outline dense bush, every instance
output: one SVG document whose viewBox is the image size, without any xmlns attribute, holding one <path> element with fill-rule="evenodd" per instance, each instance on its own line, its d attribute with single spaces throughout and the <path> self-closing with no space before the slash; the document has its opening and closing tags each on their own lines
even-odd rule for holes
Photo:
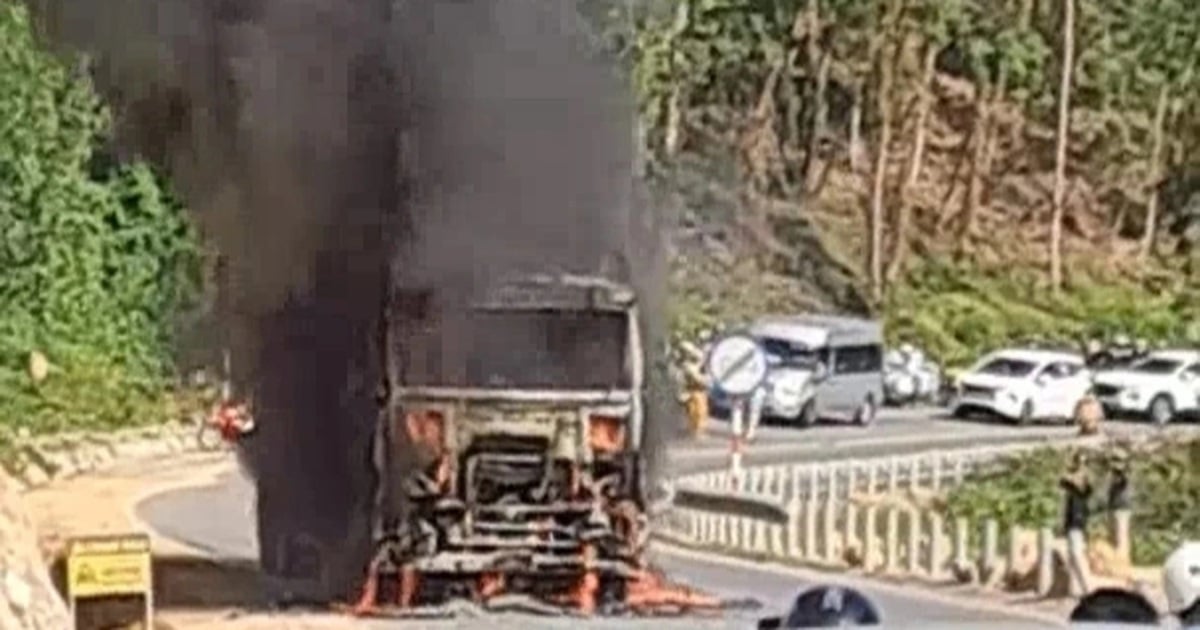
<svg viewBox="0 0 1200 630">
<path fill-rule="evenodd" d="M 38 48 L 33 38 L 26 10 L 15 2 L 0 0 L 0 270 L 0 429 L 26 428 L 35 433 L 74 427 L 111 427 L 155 417 L 163 398 L 164 377 L 168 376 L 174 315 L 196 289 L 197 241 L 182 212 L 150 169 L 140 164 L 109 166 L 97 157 L 96 147 L 105 140 L 111 120 L 86 78 L 73 74 L 69 65 Z M 32 351 L 43 353 L 53 366 L 46 380 L 35 384 L 26 369 Z"/>
<path fill-rule="evenodd" d="M 1143 286 L 1110 280 L 1103 283 L 1079 282 L 1057 294 L 1046 289 L 1034 277 L 1011 270 L 993 273 L 933 261 L 923 264 L 892 292 L 883 312 L 891 339 L 915 341 L 949 365 L 964 365 L 986 352 L 1008 344 L 1039 340 L 1080 345 L 1088 337 L 1107 338 L 1121 333 L 1150 340 L 1200 341 L 1200 305 L 1178 287 L 1154 291 Z"/>
<path fill-rule="evenodd" d="M 1200 495 L 1200 439 L 1188 442 L 1159 444 L 1132 458 L 1132 483 L 1134 496 L 1133 537 L 1133 556 L 1136 563 L 1143 565 L 1159 565 L 1180 541 L 1200 538 L 1200 506 L 1194 499 Z M 965 516 L 978 523 L 987 518 L 997 518 L 1003 533 L 1010 525 L 1061 528 L 1063 496 L 1057 482 L 1065 470 L 1066 456 L 1060 451 L 1045 449 L 1026 455 L 1009 458 L 984 477 L 974 479 L 952 491 L 947 498 L 947 511 L 951 517 Z M 1102 453 L 1091 459 L 1092 478 L 1096 488 L 1094 514 L 1103 509 L 1106 478 L 1105 458 Z M 1103 518 L 1095 518 L 1092 525 L 1098 529 L 1103 527 Z"/>
</svg>

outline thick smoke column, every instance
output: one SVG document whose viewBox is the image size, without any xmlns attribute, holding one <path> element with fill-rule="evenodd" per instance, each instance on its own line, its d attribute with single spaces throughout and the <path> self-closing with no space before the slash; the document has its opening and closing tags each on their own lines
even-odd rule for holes
<svg viewBox="0 0 1200 630">
<path fill-rule="evenodd" d="M 495 272 L 548 265 L 589 272 L 614 252 L 628 258 L 647 313 L 658 315 L 662 279 L 657 227 L 648 211 L 637 207 L 632 184 L 633 134 L 627 92 L 611 67 L 587 54 L 575 9 L 565 0 L 218 0 L 210 3 L 181 0 L 45 0 L 35 3 L 53 41 L 93 53 L 98 84 L 117 108 L 120 144 L 165 166 L 225 258 L 225 320 L 238 389 L 253 398 L 261 429 L 247 458 L 259 485 L 260 552 L 266 569 L 282 572 L 279 539 L 300 532 L 330 549 L 330 585 L 348 589 L 361 572 L 369 548 L 370 446 L 381 368 L 374 337 L 388 283 L 432 286 L 448 295 L 462 295 Z M 644 326 L 651 345 L 661 337 L 661 320 L 647 316 Z"/>
</svg>

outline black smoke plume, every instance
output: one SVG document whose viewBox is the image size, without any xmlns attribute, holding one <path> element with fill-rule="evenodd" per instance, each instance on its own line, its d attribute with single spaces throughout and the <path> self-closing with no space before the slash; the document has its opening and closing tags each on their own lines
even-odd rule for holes
<svg viewBox="0 0 1200 630">
<path fill-rule="evenodd" d="M 381 307 L 392 285 L 420 284 L 449 293 L 468 291 L 498 271 L 549 266 L 593 272 L 606 255 L 624 254 L 643 300 L 648 346 L 661 340 L 661 250 L 656 219 L 634 194 L 632 117 L 627 90 L 613 67 L 590 51 L 574 4 L 561 0 L 30 0 L 50 42 L 90 54 L 94 80 L 115 110 L 119 148 L 164 167 L 223 256 L 223 343 L 232 348 L 236 387 L 253 400 L 261 429 L 246 457 L 258 485 L 260 555 L 268 571 L 283 572 L 279 540 L 302 532 L 329 548 L 330 593 L 344 594 L 361 573 L 369 550 L 370 450 L 382 362 L 375 345 Z M 663 425 L 650 420 L 647 438 L 654 453 Z"/>
</svg>

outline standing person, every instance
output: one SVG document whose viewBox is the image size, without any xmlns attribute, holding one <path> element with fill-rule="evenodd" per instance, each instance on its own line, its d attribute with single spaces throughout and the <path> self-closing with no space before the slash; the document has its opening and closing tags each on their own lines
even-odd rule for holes
<svg viewBox="0 0 1200 630">
<path fill-rule="evenodd" d="M 703 358 L 697 350 L 694 354 L 689 347 L 685 346 L 685 351 L 689 356 L 685 356 L 683 369 L 684 389 L 684 402 L 689 424 L 689 433 L 693 439 L 700 439 L 705 433 L 709 415 L 708 394 L 709 384 L 702 367 Z"/>
<path fill-rule="evenodd" d="M 1186 629 L 1200 629 L 1200 542 L 1190 541 L 1184 543 L 1168 556 L 1163 569 L 1163 579 L 1169 612 L 1178 618 L 1182 627 Z"/>
<path fill-rule="evenodd" d="M 1065 493 L 1064 502 L 1064 530 L 1067 538 L 1068 556 L 1068 567 L 1071 577 L 1072 587 L 1078 595 L 1085 595 L 1091 591 L 1090 569 L 1087 551 L 1087 525 L 1090 516 L 1088 502 L 1092 494 L 1092 488 L 1087 469 L 1087 455 L 1080 450 L 1074 454 L 1067 472 L 1059 482 Z"/>
<path fill-rule="evenodd" d="M 1132 489 L 1130 479 L 1129 455 L 1123 450 L 1119 450 L 1113 455 L 1110 465 L 1110 477 L 1107 496 L 1110 523 L 1111 537 L 1119 557 L 1126 562 L 1131 559 L 1130 527 L 1132 511 Z"/>
</svg>

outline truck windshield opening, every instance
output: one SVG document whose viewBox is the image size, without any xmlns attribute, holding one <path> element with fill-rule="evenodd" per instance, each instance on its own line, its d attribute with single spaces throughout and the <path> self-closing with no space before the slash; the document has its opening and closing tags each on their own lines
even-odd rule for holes
<svg viewBox="0 0 1200 630">
<path fill-rule="evenodd" d="M 627 313 L 574 310 L 523 310 L 472 310 L 464 318 L 405 334 L 409 341 L 400 348 L 405 383 L 415 386 L 573 390 L 592 389 L 628 389 L 631 385 L 628 352 L 629 319 Z"/>
</svg>

